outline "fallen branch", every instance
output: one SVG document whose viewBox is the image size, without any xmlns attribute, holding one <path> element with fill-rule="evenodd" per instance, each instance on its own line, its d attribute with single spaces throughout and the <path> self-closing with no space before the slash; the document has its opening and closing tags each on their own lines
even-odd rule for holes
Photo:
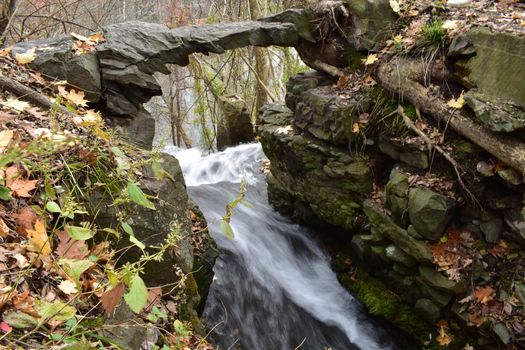
<svg viewBox="0 0 525 350">
<path fill-rule="evenodd" d="M 405 113 L 403 107 L 399 104 L 397 112 L 402 118 L 406 126 L 413 131 L 425 141 L 430 150 L 435 150 L 443 156 L 452 166 L 456 174 L 458 182 L 467 195 L 469 196 L 470 200 L 479 204 L 479 203 L 474 195 L 468 188 L 465 184 L 459 171 L 460 167 L 453 157 L 438 145 L 433 142 L 423 131 L 419 130 Z"/>
<path fill-rule="evenodd" d="M 440 96 L 432 95 L 430 89 L 420 83 L 423 79 L 425 72 L 423 64 L 413 60 L 400 58 L 396 58 L 391 61 L 379 66 L 377 72 L 377 77 L 382 86 L 387 90 L 412 104 L 423 112 L 448 125 L 458 133 L 478 145 L 503 162 L 525 175 L 525 144 L 512 136 L 499 134 L 486 129 L 481 125 L 473 121 L 464 111 L 458 110 L 452 111 Z M 445 77 L 449 75 L 445 71 L 437 72 L 431 70 L 430 74 Z"/>
<path fill-rule="evenodd" d="M 53 102 L 48 98 L 44 95 L 14 80 L 10 78 L 4 76 L 0 76 L 0 85 L 3 89 L 11 92 L 18 97 L 29 101 L 40 106 L 46 107 L 52 109 L 57 109 L 61 112 L 73 116 L 75 115 L 65 107 L 57 104 Z"/>
</svg>

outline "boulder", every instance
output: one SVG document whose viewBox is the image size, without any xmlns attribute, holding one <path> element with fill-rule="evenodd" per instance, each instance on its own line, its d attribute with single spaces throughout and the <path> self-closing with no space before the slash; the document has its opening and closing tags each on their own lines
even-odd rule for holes
<svg viewBox="0 0 525 350">
<path fill-rule="evenodd" d="M 62 36 L 62 37 L 17 43 L 13 48 L 12 53 L 14 58 L 16 54 L 23 53 L 34 48 L 36 49 L 36 58 L 29 66 L 59 80 L 67 80 L 71 88 L 83 91 L 87 99 L 91 102 L 98 102 L 101 96 L 102 84 L 99 63 L 96 55 L 92 53 L 77 55 L 72 49 L 74 41 L 70 36 Z"/>
<path fill-rule="evenodd" d="M 391 37 L 391 29 L 397 20 L 397 15 L 393 12 L 388 0 L 344 0 L 350 12 L 352 20 L 352 24 L 347 35 L 354 48 L 359 51 L 374 51 L 381 47 L 383 41 Z"/>
<path fill-rule="evenodd" d="M 233 96 L 220 96 L 219 99 L 223 113 L 223 117 L 217 128 L 217 150 L 223 150 L 228 147 L 238 145 L 242 143 L 246 143 L 253 142 L 255 136 L 250 114 L 244 101 L 237 96 L 231 95 Z"/>
<path fill-rule="evenodd" d="M 497 243 L 501 234 L 503 230 L 503 220 L 499 218 L 495 218 L 488 221 L 484 222 L 480 224 L 480 228 L 485 237 L 485 241 L 489 243 L 493 244 Z"/>
<path fill-rule="evenodd" d="M 453 199 L 424 188 L 413 188 L 409 190 L 408 210 L 408 214 L 412 225 L 417 232 L 427 239 L 434 240 L 440 238 L 454 214 L 455 202 Z"/>
<path fill-rule="evenodd" d="M 396 225 L 389 217 L 382 213 L 372 202 L 367 200 L 363 205 L 363 209 L 368 218 L 373 229 L 375 231 L 392 241 L 395 245 L 405 252 L 405 253 L 421 263 L 432 263 L 432 254 L 429 246 L 423 241 L 418 240 L 410 236 L 407 231 Z"/>
<path fill-rule="evenodd" d="M 180 266 L 185 273 L 193 271 L 193 253 L 191 223 L 188 216 L 188 198 L 184 180 L 177 159 L 166 154 L 161 159 L 163 168 L 169 175 L 160 180 L 155 178 L 150 166 L 143 168 L 144 180 L 141 186 L 144 193 L 159 199 L 154 202 L 157 210 L 153 210 L 131 203 L 129 205 L 129 223 L 133 230 L 136 238 L 148 247 L 163 244 L 169 233 L 178 232 L 177 252 L 166 252 L 162 262 L 150 261 L 145 266 L 143 278 L 149 287 L 169 285 L 177 282 L 179 278 L 175 272 L 174 265 Z M 111 204 L 111 200 L 103 197 L 103 194 L 94 194 L 91 199 L 91 204 L 94 208 L 93 212 L 98 212 L 96 223 L 101 227 L 118 227 L 117 219 L 119 214 Z M 132 246 L 123 256 L 119 262 L 137 261 L 142 253 L 138 248 Z M 120 244 L 124 246 L 130 246 L 129 240 L 123 237 Z"/>
<path fill-rule="evenodd" d="M 436 304 L 429 299 L 422 298 L 417 300 L 414 306 L 414 310 L 422 316 L 426 320 L 431 324 L 435 324 L 440 318 L 441 310 Z"/>
<path fill-rule="evenodd" d="M 271 170 L 273 176 L 272 185 L 281 189 L 273 192 L 286 192 L 296 201 L 307 204 L 315 215 L 327 223 L 346 229 L 353 229 L 355 225 L 355 218 L 360 207 L 360 203 L 372 189 L 373 180 L 372 171 L 366 157 L 362 155 L 358 158 L 339 148 L 331 147 L 312 137 L 298 133 L 292 126 L 293 114 L 287 107 L 271 105 L 263 107 L 257 128 L 265 154 L 270 160 L 272 165 Z"/>
<path fill-rule="evenodd" d="M 387 259 L 400 264 L 406 267 L 412 267 L 416 265 L 416 261 L 401 249 L 394 245 L 390 245 L 385 248 L 385 255 Z"/>
<path fill-rule="evenodd" d="M 465 284 L 456 282 L 450 280 L 445 276 L 434 268 L 425 266 L 420 266 L 419 271 L 422 281 L 429 286 L 438 290 L 451 293 L 462 293 L 465 289 Z"/>
<path fill-rule="evenodd" d="M 464 96 L 465 100 L 470 108 L 473 110 L 476 117 L 479 122 L 491 130 L 498 132 L 511 132 L 525 127 L 525 112 L 510 102 L 500 98 L 491 97 L 479 92 L 474 89 L 470 89 Z"/>
<path fill-rule="evenodd" d="M 525 107 L 525 91 L 522 87 L 525 80 L 525 37 L 510 33 L 502 32 L 494 33 L 490 29 L 476 27 L 453 39 L 447 55 L 456 61 L 456 71 L 461 72 L 460 80 L 469 87 L 476 86 L 481 93 L 511 101 L 522 107 Z"/>
<path fill-rule="evenodd" d="M 399 226 L 406 227 L 408 220 L 408 215 L 407 211 L 408 207 L 408 194 L 409 186 L 408 177 L 398 171 L 394 171 L 389 181 L 385 187 L 385 192 L 386 206 L 391 212 L 394 220 Z"/>
<path fill-rule="evenodd" d="M 315 137 L 320 140 L 326 141 L 336 145 L 346 145 L 358 138 L 358 134 L 352 131 L 352 126 L 359 120 L 359 111 L 368 110 L 371 100 L 367 97 L 359 96 L 355 98 L 342 98 L 338 94 L 334 94 L 333 89 L 329 86 L 322 86 L 301 91 L 299 96 L 295 97 L 294 124 L 301 129 L 310 133 Z"/>
</svg>

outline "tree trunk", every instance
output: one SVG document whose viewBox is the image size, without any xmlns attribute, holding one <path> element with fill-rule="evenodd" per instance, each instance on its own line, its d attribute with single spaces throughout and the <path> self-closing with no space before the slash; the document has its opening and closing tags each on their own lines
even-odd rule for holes
<svg viewBox="0 0 525 350">
<path fill-rule="evenodd" d="M 4 46 L 5 40 L 6 40 L 10 24 L 12 18 L 15 13 L 17 6 L 17 0 L 3 0 L 1 5 L 0 22 L 0 47 Z"/>
<path fill-rule="evenodd" d="M 431 116 L 437 120 L 449 126 L 458 133 L 475 143 L 500 160 L 519 171 L 525 176 L 525 144 L 521 141 L 508 134 L 503 135 L 489 130 L 474 121 L 464 112 L 460 110 L 453 110 L 447 106 L 446 102 L 421 83 L 427 81 L 428 75 L 432 78 L 443 81 L 448 76 L 448 72 L 444 66 L 428 68 L 421 61 L 399 58 L 395 58 L 387 63 L 381 65 L 377 71 L 378 80 L 385 89 L 411 103 L 421 111 Z"/>
<path fill-rule="evenodd" d="M 257 73 L 256 100 L 255 104 L 256 106 L 256 111 L 258 111 L 261 107 L 267 103 L 269 98 L 268 93 L 266 87 L 269 87 L 269 63 L 267 57 L 265 48 L 254 47 L 255 65 L 256 75 Z M 257 0 L 249 0 L 249 6 L 251 19 L 255 20 L 262 17 L 258 2 Z"/>
</svg>

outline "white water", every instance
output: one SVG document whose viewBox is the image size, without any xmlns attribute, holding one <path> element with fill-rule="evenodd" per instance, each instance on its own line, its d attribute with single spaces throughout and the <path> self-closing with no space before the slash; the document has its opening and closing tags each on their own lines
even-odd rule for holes
<svg viewBox="0 0 525 350">
<path fill-rule="evenodd" d="M 267 202 L 266 184 L 259 170 L 264 155 L 259 144 L 248 144 L 205 156 L 195 149 L 183 150 L 172 148 L 165 150 L 179 159 L 190 195 L 202 210 L 208 222 L 211 234 L 222 251 L 214 269 L 215 276 L 204 313 L 204 319 L 208 327 L 213 328 L 212 339 L 223 349 L 235 348 L 260 350 L 295 349 L 393 349 L 394 345 L 385 332 L 372 323 L 355 299 L 342 288 L 330 268 L 329 261 L 311 237 L 307 229 L 291 223 L 273 210 Z M 236 207 L 231 222 L 235 235 L 235 240 L 228 240 L 220 231 L 219 220 L 225 213 L 225 206 L 237 196 L 242 177 L 247 178 L 248 188 L 246 199 L 255 208 L 249 208 L 241 205 Z"/>
</svg>

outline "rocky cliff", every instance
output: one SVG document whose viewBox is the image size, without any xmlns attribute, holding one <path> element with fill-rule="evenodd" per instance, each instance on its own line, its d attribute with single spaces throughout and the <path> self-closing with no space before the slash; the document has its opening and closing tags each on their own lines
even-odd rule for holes
<svg viewBox="0 0 525 350">
<path fill-rule="evenodd" d="M 524 242 L 523 127 L 525 104 L 521 83 L 525 78 L 525 42 L 519 20 L 502 25 L 508 13 L 524 13 L 521 5 L 498 11 L 487 11 L 492 2 L 478 1 L 459 8 L 416 5 L 387 6 L 389 15 L 376 13 L 387 27 L 396 28 L 391 37 L 384 37 L 384 27 L 365 27 L 376 44 L 363 47 L 351 40 L 340 40 L 356 32 L 355 25 L 367 21 L 350 0 L 336 4 L 340 27 L 334 41 L 346 47 L 347 64 L 323 70 L 332 76 L 315 72 L 298 75 L 288 82 L 286 104 L 266 106 L 261 110 L 258 129 L 265 152 L 271 162 L 271 173 L 268 178 L 270 200 L 278 210 L 336 239 L 334 267 L 343 283 L 375 314 L 409 334 L 427 348 L 442 346 L 453 348 L 514 348 L 522 346 L 525 276 L 522 262 Z M 380 1 L 369 1 L 367 6 L 386 6 Z M 361 64 L 350 59 L 363 57 Z M 347 15 L 353 21 L 343 22 Z"/>
</svg>

